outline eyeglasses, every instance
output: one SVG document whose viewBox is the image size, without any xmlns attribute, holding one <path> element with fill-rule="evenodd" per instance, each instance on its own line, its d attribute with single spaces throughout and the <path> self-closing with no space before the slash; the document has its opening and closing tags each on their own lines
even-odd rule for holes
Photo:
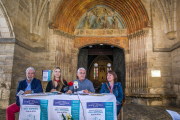
<svg viewBox="0 0 180 120">
<path fill-rule="evenodd" d="M 79 74 L 84 74 L 85 76 L 86 73 L 79 72 Z"/>
</svg>

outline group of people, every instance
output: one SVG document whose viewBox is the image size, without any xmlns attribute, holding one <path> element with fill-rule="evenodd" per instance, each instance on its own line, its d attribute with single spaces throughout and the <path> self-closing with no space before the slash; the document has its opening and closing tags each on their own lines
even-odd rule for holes
<svg viewBox="0 0 180 120">
<path fill-rule="evenodd" d="M 35 74 L 35 69 L 31 67 L 30 67 L 26 69 L 26 79 L 19 82 L 16 94 L 16 103 L 12 104 L 6 108 L 6 116 L 7 120 L 15 120 L 15 113 L 20 111 L 19 95 L 18 97 L 17 95 L 21 89 L 23 92 L 24 90 L 24 94 L 39 93 L 43 92 L 43 87 L 42 89 L 41 81 L 38 79 L 34 78 Z M 122 89 L 121 84 L 120 82 L 117 82 L 117 76 L 115 72 L 113 71 L 108 71 L 107 74 L 107 82 L 102 84 L 101 91 L 101 93 L 111 93 L 115 95 L 116 97 L 117 115 L 119 114 L 121 107 L 121 102 L 123 98 L 123 93 Z M 46 88 L 46 92 L 50 92 L 57 91 L 69 94 L 71 94 L 75 91 L 74 86 L 74 83 L 73 85 L 69 87 L 69 89 L 66 93 L 66 90 L 64 89 L 67 85 L 67 81 L 66 80 L 62 78 L 61 70 L 60 67 L 56 67 L 52 72 L 51 81 L 49 81 Z M 75 83 L 75 81 L 78 85 L 78 89 L 77 87 L 76 91 L 80 91 L 84 93 L 95 93 L 95 90 L 92 82 L 84 77 L 86 77 L 86 70 L 83 68 L 79 68 L 77 72 L 77 77 L 79 78 L 75 80 L 72 82 Z"/>
</svg>

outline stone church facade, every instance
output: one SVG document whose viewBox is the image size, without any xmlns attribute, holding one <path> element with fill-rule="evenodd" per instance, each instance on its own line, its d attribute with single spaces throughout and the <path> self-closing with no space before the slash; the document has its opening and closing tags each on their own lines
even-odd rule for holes
<svg viewBox="0 0 180 120">
<path fill-rule="evenodd" d="M 25 79 L 25 71 L 27 67 L 31 66 L 35 68 L 37 78 L 42 80 L 42 70 L 50 70 L 59 65 L 62 71 L 63 78 L 69 82 L 76 78 L 79 49 L 89 45 L 104 44 L 116 46 L 124 51 L 125 59 L 125 97 L 127 101 L 147 105 L 180 105 L 180 56 L 180 0 L 113 0 L 64 0 L 0 0 L 0 108 L 5 108 L 10 104 L 15 102 L 15 96 L 18 82 Z M 48 82 L 42 82 L 44 90 Z M 153 76 L 155 72 L 159 72 L 158 76 Z"/>
</svg>

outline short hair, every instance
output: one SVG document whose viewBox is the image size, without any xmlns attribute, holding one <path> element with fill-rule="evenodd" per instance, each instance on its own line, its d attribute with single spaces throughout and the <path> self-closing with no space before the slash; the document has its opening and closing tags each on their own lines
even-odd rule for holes
<svg viewBox="0 0 180 120">
<path fill-rule="evenodd" d="M 34 71 L 35 74 L 35 69 L 32 67 L 28 67 L 26 70 L 26 74 L 30 69 Z"/>
<path fill-rule="evenodd" d="M 114 79 L 114 83 L 118 82 L 117 81 L 117 74 L 113 71 L 111 70 L 107 72 L 108 75 L 108 73 L 113 75 Z M 107 77 L 106 78 L 107 80 Z"/>
<path fill-rule="evenodd" d="M 79 72 L 80 69 L 85 70 L 85 74 L 86 72 L 85 68 L 82 67 L 78 69 L 77 72 L 78 74 Z"/>
</svg>

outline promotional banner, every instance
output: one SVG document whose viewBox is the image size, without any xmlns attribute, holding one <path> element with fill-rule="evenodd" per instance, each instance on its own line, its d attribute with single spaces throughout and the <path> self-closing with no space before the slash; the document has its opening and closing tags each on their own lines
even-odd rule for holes
<svg viewBox="0 0 180 120">
<path fill-rule="evenodd" d="M 42 81 L 50 81 L 51 79 L 51 70 L 43 70 L 43 77 Z"/>
<path fill-rule="evenodd" d="M 87 106 L 86 113 L 88 119 L 91 120 L 114 120 L 114 114 L 113 110 L 114 112 L 113 107 L 113 102 L 87 102 Z"/>
<path fill-rule="evenodd" d="M 101 96 L 81 95 L 75 95 L 59 94 L 55 95 L 53 94 L 51 95 L 43 93 L 35 93 L 33 94 L 20 95 L 19 97 L 20 103 L 20 107 L 19 120 L 62 120 L 66 119 L 67 120 L 67 115 L 72 116 L 73 120 L 117 120 L 116 111 L 116 97 L 112 94 L 108 94 Z M 63 118 L 62 114 L 63 115 L 65 116 Z"/>
<path fill-rule="evenodd" d="M 23 99 L 23 102 L 21 108 L 21 116 L 18 118 L 21 120 L 48 120 L 48 100 L 34 99 Z"/>
<path fill-rule="evenodd" d="M 64 116 L 66 120 L 67 120 L 67 113 L 70 115 L 72 115 L 72 118 L 75 120 L 79 120 L 79 116 L 80 104 L 79 100 L 57 100 L 57 99 L 53 101 L 53 111 L 52 120 L 63 120 Z"/>
</svg>

